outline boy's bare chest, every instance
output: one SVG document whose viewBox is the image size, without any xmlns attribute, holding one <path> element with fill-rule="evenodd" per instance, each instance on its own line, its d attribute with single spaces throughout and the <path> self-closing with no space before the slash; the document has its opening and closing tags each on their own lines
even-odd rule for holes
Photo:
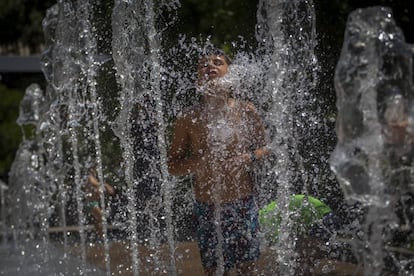
<svg viewBox="0 0 414 276">
<path fill-rule="evenodd" d="M 249 135 L 249 131 L 247 127 L 247 122 L 239 117 L 220 117 L 216 118 L 210 118 L 210 120 L 197 119 L 192 125 L 190 133 L 189 131 L 192 151 L 200 153 L 211 152 L 217 150 L 235 151 L 244 148 L 248 145 Z"/>
</svg>

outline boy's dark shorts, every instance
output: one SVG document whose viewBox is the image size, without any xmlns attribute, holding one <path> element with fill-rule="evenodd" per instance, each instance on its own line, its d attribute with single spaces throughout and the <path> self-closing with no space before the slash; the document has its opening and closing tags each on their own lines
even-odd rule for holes
<svg viewBox="0 0 414 276">
<path fill-rule="evenodd" d="M 239 263 L 256 261 L 260 254 L 260 242 L 257 234 L 259 230 L 258 215 L 258 208 L 253 197 L 253 196 L 233 202 L 220 205 L 220 213 L 219 218 L 220 224 L 217 224 L 218 218 L 215 218 L 214 206 L 206 203 L 196 202 L 194 206 L 194 218 L 196 226 L 196 230 L 202 263 L 205 268 L 215 268 L 217 264 L 219 254 L 223 254 L 225 271 L 230 270 L 234 265 Z M 218 248 L 218 230 L 222 235 L 222 253 Z"/>
</svg>

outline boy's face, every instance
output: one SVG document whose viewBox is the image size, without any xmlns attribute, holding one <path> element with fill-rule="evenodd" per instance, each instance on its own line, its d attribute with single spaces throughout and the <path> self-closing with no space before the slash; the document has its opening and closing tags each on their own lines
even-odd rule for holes
<svg viewBox="0 0 414 276">
<path fill-rule="evenodd" d="M 204 82 L 209 81 L 216 78 L 222 77 L 227 73 L 228 69 L 228 64 L 226 61 L 225 57 L 220 55 L 212 55 L 201 58 L 198 67 L 198 79 L 200 82 Z"/>
</svg>

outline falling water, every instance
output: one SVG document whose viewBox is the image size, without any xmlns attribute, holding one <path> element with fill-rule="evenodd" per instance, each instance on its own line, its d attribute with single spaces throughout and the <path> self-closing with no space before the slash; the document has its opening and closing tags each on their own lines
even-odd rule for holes
<svg viewBox="0 0 414 276">
<path fill-rule="evenodd" d="M 83 173 L 86 162 L 87 151 L 93 155 L 97 164 L 101 167 L 100 139 L 98 129 L 100 116 L 97 108 L 99 101 L 96 96 L 95 83 L 96 66 L 93 40 L 89 36 L 92 30 L 89 23 L 90 12 L 88 4 L 60 2 L 48 11 L 44 24 L 46 41 L 48 45 L 42 59 L 42 66 L 48 85 L 46 93 L 39 91 L 37 95 L 46 95 L 42 107 L 38 105 L 38 100 L 32 102 L 32 108 L 37 116 L 27 117 L 27 111 L 24 107 L 18 121 L 22 124 L 35 123 L 34 139 L 29 163 L 19 160 L 26 156 L 23 144 L 15 162 L 15 167 L 10 174 L 18 174 L 17 179 L 11 178 L 11 182 L 24 189 L 33 185 L 33 178 L 37 178 L 36 182 L 37 192 L 31 194 L 40 196 L 40 201 L 32 199 L 25 200 L 16 205 L 19 210 L 23 207 L 37 204 L 44 205 L 45 211 L 32 210 L 44 216 L 35 228 L 39 227 L 40 233 L 47 238 L 49 232 L 55 231 L 54 227 L 56 223 L 62 228 L 64 249 L 68 248 L 68 236 L 73 234 L 67 231 L 67 202 L 69 193 L 76 204 L 76 210 L 81 244 L 86 244 L 86 234 L 85 230 L 86 218 L 83 209 Z M 81 252 L 82 265 L 77 265 L 77 274 L 92 273 L 97 269 L 90 269 L 86 263 L 86 251 L 83 245 Z M 60 263 L 63 271 L 73 270 L 68 265 L 69 259 L 65 252 Z M 28 186 L 19 182 L 22 172 L 31 168 L 32 172 L 22 179 L 31 182 Z M 26 229 L 25 224 L 13 225 L 17 230 Z M 9 198 L 20 199 L 23 194 L 19 193 Z M 109 256 L 106 252 L 107 271 L 109 271 Z M 105 250 L 108 251 L 108 240 L 104 238 Z M 58 213 L 59 221 L 53 221 L 54 214 Z M 87 149 L 90 142 L 95 145 L 94 149 Z M 98 174 L 102 180 L 102 169 L 98 167 Z M 106 231 L 106 223 L 104 215 L 103 222 L 104 233 Z M 47 255 L 47 249 L 37 251 Z M 12 216 L 19 218 L 24 216 L 14 216 L 16 212 L 12 211 Z M 16 166 L 28 166 L 22 170 Z M 26 221 L 37 223 L 33 218 Z M 102 206 L 105 206 L 104 200 L 101 196 Z M 49 264 L 43 269 L 51 269 Z M 51 258 L 44 257 L 44 262 Z M 31 95 L 29 90 L 26 95 Z M 47 239 L 46 244 L 51 244 Z"/>
<path fill-rule="evenodd" d="M 26 126 L 34 132 L 29 139 L 25 137 L 19 148 L 16 159 L 12 166 L 12 172 L 10 175 L 10 179 L 14 185 L 10 187 L 8 192 L 10 196 L 20 204 L 15 205 L 8 211 L 16 215 L 11 219 L 11 229 L 13 236 L 15 245 L 20 251 L 22 255 L 27 255 L 29 256 L 35 253 L 29 249 L 32 246 L 31 239 L 37 239 L 36 247 L 42 247 L 48 243 L 48 238 L 44 231 L 47 227 L 47 218 L 50 207 L 46 203 L 51 198 L 44 192 L 48 189 L 42 165 L 44 152 L 44 148 L 39 138 L 41 131 L 39 121 L 40 123 L 42 114 L 45 110 L 45 100 L 42 94 L 42 91 L 38 85 L 34 84 L 26 88 L 26 93 L 21 103 L 19 117 L 17 121 L 24 133 L 23 127 Z M 47 263 L 47 254 L 43 262 Z M 23 259 L 20 265 L 24 265 Z"/>
<path fill-rule="evenodd" d="M 53 43 L 43 57 L 45 74 L 50 86 L 50 93 L 55 95 L 54 101 L 55 109 L 50 111 L 58 112 L 51 115 L 61 119 L 58 132 L 54 134 L 63 138 L 64 142 L 69 149 L 50 149 L 62 152 L 62 163 L 58 164 L 63 168 L 68 165 L 74 171 L 58 171 L 57 179 L 68 181 L 58 175 L 63 173 L 74 181 L 70 185 L 74 191 L 73 195 L 76 202 L 79 225 L 80 244 L 86 244 L 86 233 L 84 227 L 86 223 L 83 200 L 84 170 L 86 159 L 84 148 L 89 142 L 95 144 L 94 157 L 98 166 L 98 173 L 102 178 L 99 135 L 96 131 L 99 115 L 95 106 L 100 104 L 96 99 L 94 61 L 96 57 L 93 51 L 95 47 L 94 42 L 90 35 L 92 31 L 89 21 L 90 13 L 88 4 L 61 2 L 50 11 L 59 18 L 51 18 L 44 25 L 56 24 L 51 39 Z M 86 263 L 86 251 L 82 246 L 82 259 L 85 266 Z M 65 195 L 63 195 L 61 208 L 65 209 Z M 103 228 L 106 233 L 106 223 L 104 215 Z M 65 186 L 64 182 L 57 185 Z M 63 232 L 64 237 L 69 233 Z M 107 241 L 105 244 L 107 250 Z"/>
<path fill-rule="evenodd" d="M 135 10 L 138 11 L 141 9 L 135 8 L 126 9 L 128 3 L 124 2 L 116 1 L 113 11 L 114 19 L 112 25 L 113 33 L 119 35 L 117 39 L 113 39 L 113 56 L 114 62 L 117 67 L 117 75 L 120 76 L 118 81 L 123 89 L 120 95 L 120 111 L 116 122 L 113 127 L 115 135 L 119 136 L 122 147 L 125 171 L 125 180 L 128 187 L 127 191 L 128 195 L 128 208 L 130 211 L 130 228 L 128 231 L 130 236 L 132 261 L 132 271 L 134 275 L 138 274 L 139 269 L 138 240 L 139 239 L 136 227 L 137 223 L 137 213 L 134 207 L 134 181 L 133 170 L 134 158 L 132 137 L 129 134 L 132 127 L 130 117 L 136 97 L 135 94 L 135 76 L 141 75 L 139 70 L 144 62 L 145 55 L 143 48 L 144 44 L 143 40 L 138 31 L 133 28 L 131 32 L 121 29 L 125 26 L 135 26 L 137 20 L 141 20 L 141 16 L 136 17 L 131 14 L 126 13 L 125 10 L 131 12 Z M 123 50 L 121 46 L 129 45 L 129 43 L 135 44 L 135 48 L 127 47 Z M 120 11 L 124 12 L 123 16 L 119 15 Z M 119 24 L 115 19 L 122 20 Z M 129 62 L 135 62 L 130 65 Z"/>
<path fill-rule="evenodd" d="M 303 179 L 304 186 L 302 192 L 308 194 L 307 187 L 311 180 L 304 168 L 300 150 L 298 144 L 302 137 L 298 130 L 305 128 L 312 129 L 314 123 L 319 120 L 311 113 L 310 108 L 314 100 L 311 95 L 316 83 L 317 63 L 315 52 L 316 41 L 315 32 L 315 15 L 312 1 L 261 1 L 258 10 L 257 40 L 260 44 L 259 53 L 265 57 L 264 64 L 268 70 L 265 76 L 264 98 L 271 103 L 266 115 L 266 122 L 269 128 L 272 140 L 271 147 L 277 157 L 277 161 L 270 170 L 272 178 L 277 179 L 277 190 L 276 199 L 281 213 L 289 214 L 289 202 L 290 196 L 295 190 L 294 183 L 299 173 Z M 283 275 L 294 275 L 296 270 L 296 255 L 295 251 L 296 235 L 292 229 L 293 224 L 289 215 L 283 216 L 280 227 L 280 236 L 275 247 L 279 272 Z M 313 120 L 307 123 L 306 119 Z M 268 202 L 273 198 L 267 198 Z"/>
<path fill-rule="evenodd" d="M 161 54 L 161 33 L 157 33 L 155 25 L 156 14 L 164 8 L 174 9 L 177 3 L 173 2 L 163 5 L 156 6 L 152 1 L 140 1 L 132 2 L 116 1 L 112 16 L 113 20 L 113 55 L 117 71 L 118 81 L 121 85 L 122 89 L 120 96 L 121 110 L 116 122 L 114 130 L 116 134 L 120 139 L 124 151 L 123 155 L 126 169 L 126 178 L 129 188 L 128 194 L 134 194 L 134 189 L 152 189 L 154 194 L 140 207 L 138 219 L 145 220 L 149 216 L 150 232 L 149 246 L 157 251 L 152 257 L 156 264 L 156 269 L 162 270 L 163 265 L 158 254 L 160 247 L 161 226 L 158 220 L 164 220 L 166 225 L 165 233 L 169 247 L 169 261 L 167 267 L 168 274 L 174 275 L 176 270 L 175 265 L 174 253 L 175 249 L 172 219 L 171 186 L 167 169 L 167 160 L 165 136 L 166 132 L 165 111 L 164 101 L 160 85 L 162 73 Z M 143 163 L 148 163 L 146 175 L 133 181 L 133 164 L 134 156 L 133 127 L 131 123 L 138 124 L 138 128 L 147 129 L 146 133 L 139 133 L 146 145 L 139 149 L 138 153 L 143 155 Z M 133 222 L 130 231 L 132 235 L 133 272 L 138 275 L 139 267 L 139 258 L 137 226 L 143 224 L 136 221 L 137 215 L 133 197 L 129 197 L 129 207 Z M 139 116 L 134 122 L 132 112 L 138 112 Z M 159 216 L 157 208 L 163 208 L 163 215 Z"/>
<path fill-rule="evenodd" d="M 40 232 L 45 237 L 56 228 L 62 228 L 64 251 L 69 252 L 75 243 L 82 261 L 77 270 L 81 275 L 97 271 L 87 267 L 88 253 L 91 247 L 98 246 L 89 231 L 84 199 L 85 171 L 93 162 L 97 164 L 101 192 L 100 203 L 103 209 L 103 259 L 107 275 L 117 272 L 138 275 L 144 272 L 173 275 L 177 274 L 176 251 L 178 247 L 179 216 L 189 216 L 188 200 L 191 204 L 191 191 L 177 196 L 187 199 L 177 205 L 174 199 L 188 179 L 173 179 L 168 175 L 166 163 L 167 136 L 170 120 L 184 108 L 183 100 L 190 92 L 196 95 L 194 77 L 175 56 L 184 51 L 186 60 L 199 56 L 209 44 L 182 36 L 175 46 L 167 49 L 163 36 L 172 22 L 161 22 L 161 13 L 172 13 L 180 7 L 178 1 L 114 1 L 111 18 L 111 49 L 104 55 L 98 43 L 102 38 L 97 28 L 95 6 L 89 1 L 62 1 L 49 10 L 44 23 L 47 48 L 43 56 L 43 70 L 49 85 L 45 93 L 45 108 L 41 107 L 34 122 L 36 128 L 34 141 L 26 140 L 16 158 L 14 185 L 21 188 L 20 195 L 34 196 L 29 188 L 33 178 L 38 182 L 43 197 L 32 204 L 43 202 L 25 216 L 14 216 L 22 220 L 13 227 L 26 229 L 24 224 L 34 221 L 33 217 L 40 215 Z M 236 53 L 230 73 L 222 81 L 230 85 L 240 96 L 255 103 L 266 124 L 270 139 L 269 147 L 273 155 L 257 175 L 260 206 L 277 199 L 279 211 L 287 215 L 282 218 L 279 240 L 271 248 L 275 252 L 268 257 L 266 272 L 292 275 L 301 269 L 297 249 L 298 234 L 294 232 L 289 207 L 290 194 L 297 192 L 308 194 L 311 187 L 317 186 L 317 177 L 311 169 L 315 166 L 304 154 L 310 147 L 304 141 L 313 140 L 305 130 L 316 131 L 321 125 L 316 101 L 312 93 L 317 81 L 318 66 L 314 51 L 316 45 L 313 1 L 297 0 L 262 1 L 258 4 L 257 49 L 251 53 L 241 51 Z M 126 210 L 121 221 L 111 221 L 103 186 L 107 178 L 120 186 L 119 192 L 125 199 Z M 114 266 L 110 253 L 112 240 L 109 231 L 110 226 L 120 226 L 131 261 L 129 267 Z M 102 70 L 109 66 L 116 76 L 115 85 L 106 88 Z M 114 176 L 117 169 L 124 171 L 122 176 Z M 27 172 L 22 181 L 17 175 L 22 172 Z M 67 230 L 72 225 L 78 226 L 74 232 Z M 31 224 L 29 233 L 39 226 Z M 45 206 L 44 202 L 52 202 L 54 207 Z M 66 254 L 62 262 L 69 264 Z M 265 237 L 263 248 L 269 246 Z M 162 254 L 166 244 L 168 254 Z M 148 254 L 143 248 L 149 248 L 152 253 Z M 44 238 L 44 243 L 52 242 Z"/>
<path fill-rule="evenodd" d="M 391 237 L 402 230 L 396 215 L 397 205 L 407 193 L 412 192 L 412 125 L 412 104 L 414 87 L 412 81 L 412 54 L 409 47 L 405 42 L 402 33 L 393 20 L 391 10 L 381 7 L 374 7 L 354 11 L 349 17 L 340 59 L 336 68 L 335 79 L 338 113 L 337 127 L 338 143 L 331 157 L 331 165 L 349 201 L 357 201 L 364 205 L 366 212 L 358 239 L 354 239 L 355 250 L 363 261 L 365 275 L 380 275 L 386 267 L 385 258 L 391 256 L 393 265 L 402 273 L 406 273 L 404 261 L 400 262 L 397 254 L 385 249 L 391 245 Z M 406 206 L 401 212 L 406 212 Z M 404 224 L 411 225 L 410 221 Z"/>
</svg>

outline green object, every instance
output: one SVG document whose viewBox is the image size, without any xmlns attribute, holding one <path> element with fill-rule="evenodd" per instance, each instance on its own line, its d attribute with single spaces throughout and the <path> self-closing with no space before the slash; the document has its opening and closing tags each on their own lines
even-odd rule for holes
<svg viewBox="0 0 414 276">
<path fill-rule="evenodd" d="M 93 209 L 95 207 L 99 207 L 99 205 L 98 201 L 91 201 L 87 203 L 86 206 L 88 210 Z"/>
<path fill-rule="evenodd" d="M 318 199 L 314 197 L 301 194 L 291 196 L 288 209 L 289 213 L 284 215 L 289 215 L 292 224 L 289 228 L 302 233 L 307 230 L 316 222 L 332 211 L 331 208 Z M 280 224 L 282 219 L 282 215 L 275 201 L 273 201 L 259 210 L 259 220 L 262 231 L 274 241 L 278 239 Z"/>
</svg>

